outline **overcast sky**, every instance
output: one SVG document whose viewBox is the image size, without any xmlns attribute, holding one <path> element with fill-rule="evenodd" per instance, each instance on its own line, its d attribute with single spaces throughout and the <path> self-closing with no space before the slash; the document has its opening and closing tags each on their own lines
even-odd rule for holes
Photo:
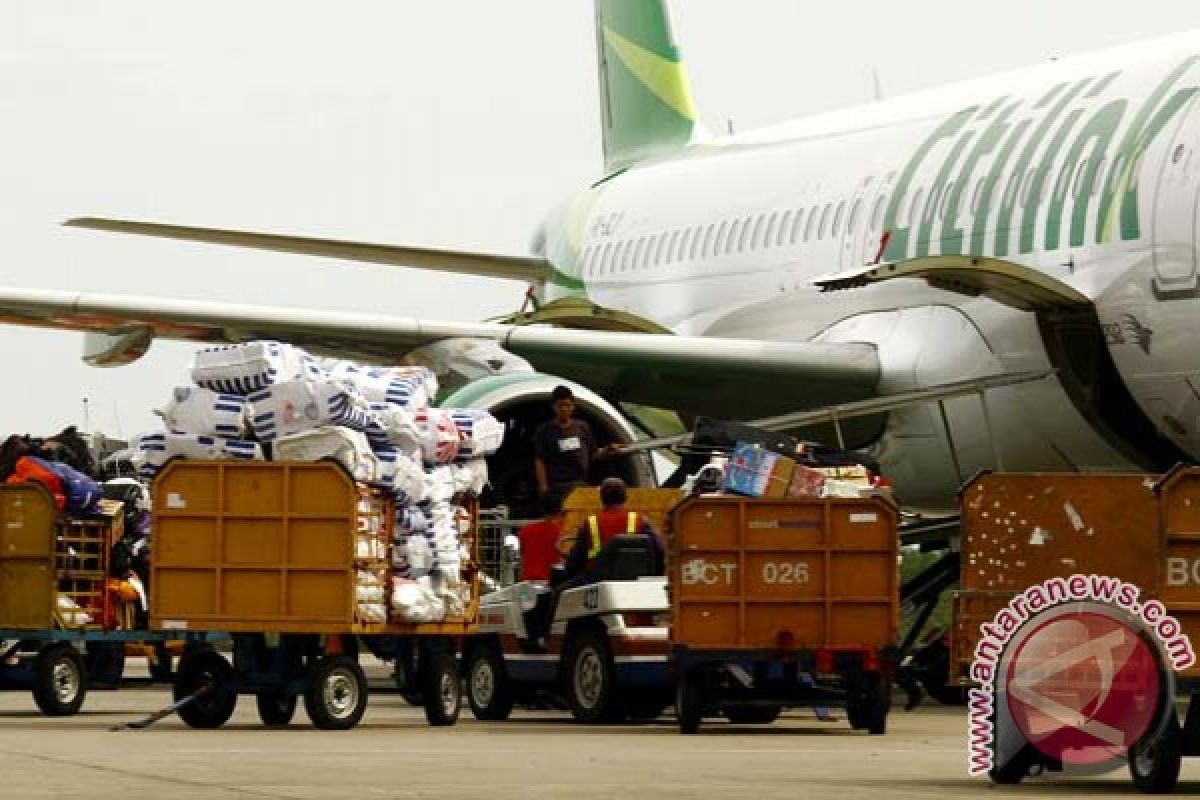
<svg viewBox="0 0 1200 800">
<path fill-rule="evenodd" d="M 60 228 L 70 216 L 97 215 L 506 253 L 526 253 L 535 224 L 561 198 L 598 176 L 600 153 L 592 9 L 589 0 L 443 0 L 439 2 L 206 2 L 0 0 L 0 284 L 344 309 L 470 320 L 514 310 L 524 289 L 518 284 Z M 1014 0 L 1001 6 L 946 0 L 821 4 L 789 0 L 675 0 L 674 21 L 703 121 L 713 130 L 744 129 L 871 100 L 873 68 L 890 95 L 1156 35 L 1200 27 L 1200 5 L 1194 1 Z M 150 413 L 185 376 L 191 347 L 159 342 L 142 362 L 115 371 L 85 368 L 79 335 L 3 328 L 0 339 L 7 379 L 0 397 L 0 428 L 46 434 L 82 420 L 83 397 L 89 399 L 91 429 L 125 436 L 154 425 Z"/>
</svg>

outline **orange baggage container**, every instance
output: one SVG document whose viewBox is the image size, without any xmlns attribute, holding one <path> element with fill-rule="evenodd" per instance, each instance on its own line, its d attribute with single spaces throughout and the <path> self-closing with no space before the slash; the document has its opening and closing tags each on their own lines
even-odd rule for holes
<svg viewBox="0 0 1200 800">
<path fill-rule="evenodd" d="M 471 562 L 467 573 L 472 587 L 470 603 L 462 616 L 435 623 L 406 624 L 367 622 L 357 616 L 356 590 L 358 569 L 389 570 L 386 546 L 364 558 L 356 548 L 364 536 L 388 544 L 394 518 L 390 498 L 361 487 L 336 463 L 174 461 L 165 466 L 154 484 L 151 620 L 153 629 L 224 632 L 464 635 L 475 630 L 479 592 L 475 536 L 470 537 Z"/>
<path fill-rule="evenodd" d="M 954 675 L 966 679 L 980 635 L 980 624 L 989 621 L 1020 591 L 1051 578 L 1081 573 L 1116 577 L 1140 587 L 1144 599 L 1158 598 L 1195 643 L 1200 637 L 1200 468 L 1179 468 L 1163 478 L 1146 474 L 982 474 L 965 486 L 961 494 L 962 562 L 960 588 L 955 594 L 953 641 Z M 1200 669 L 1184 673 L 1188 677 L 1200 676 Z"/>
<path fill-rule="evenodd" d="M 879 650 L 895 642 L 898 616 L 898 514 L 894 505 L 882 498 L 805 500 L 716 496 L 687 499 L 672 512 L 670 530 L 671 641 L 674 646 L 698 650 Z"/>
</svg>

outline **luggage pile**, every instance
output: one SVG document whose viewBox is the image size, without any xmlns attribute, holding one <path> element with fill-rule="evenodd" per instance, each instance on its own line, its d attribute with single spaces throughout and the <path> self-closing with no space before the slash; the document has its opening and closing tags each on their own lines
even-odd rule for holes
<svg viewBox="0 0 1200 800">
<path fill-rule="evenodd" d="M 379 543 L 368 536 L 360 540 L 357 597 L 362 622 L 379 622 L 383 611 L 404 622 L 433 622 L 461 613 L 469 599 L 469 584 L 462 579 L 466 559 L 461 538 L 470 531 L 471 518 L 464 501 L 481 493 L 488 479 L 485 457 L 499 450 L 505 428 L 486 411 L 439 408 L 434 405 L 438 389 L 437 377 L 428 368 L 368 366 L 336 359 L 317 359 L 298 347 L 274 341 L 254 341 L 241 344 L 204 348 L 196 353 L 190 373 L 195 386 L 177 387 L 161 413 L 165 429 L 137 438 L 135 461 L 143 478 L 152 478 L 170 458 L 275 460 L 282 461 L 337 460 L 359 484 L 388 499 L 390 542 Z M 377 565 L 380 560 L 390 565 L 390 573 Z"/>
</svg>

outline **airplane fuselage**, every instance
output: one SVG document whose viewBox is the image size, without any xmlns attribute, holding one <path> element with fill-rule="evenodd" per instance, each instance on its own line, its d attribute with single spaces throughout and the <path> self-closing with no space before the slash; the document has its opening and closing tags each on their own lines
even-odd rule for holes
<svg viewBox="0 0 1200 800">
<path fill-rule="evenodd" d="M 989 256 L 1032 268 L 1084 294 L 1096 307 L 1092 327 L 1120 381 L 1120 393 L 1110 385 L 1056 379 L 997 391 L 989 400 L 992 430 L 975 400 L 949 402 L 944 421 L 935 407 L 894 412 L 875 448 L 912 503 L 940 504 L 974 468 L 996 466 L 1025 469 L 1122 469 L 1147 464 L 1173 451 L 1200 458 L 1200 355 L 1192 343 L 1200 301 L 1197 273 L 1200 187 L 1200 33 L 1192 33 L 952 86 L 689 147 L 681 154 L 611 175 L 555 212 L 546 223 L 546 256 L 596 303 L 638 315 L 681 333 L 798 341 L 865 341 L 877 344 L 883 369 L 880 391 L 896 391 L 1009 370 L 1072 366 L 1101 355 L 1073 354 L 1068 327 L 996 302 L 909 280 L 823 294 L 812 283 L 820 275 L 941 254 Z M 1126 410 L 1112 396 L 1126 392 L 1133 398 Z M 580 290 L 549 286 L 547 296 Z M 1149 428 L 1119 418 L 1140 415 Z"/>
</svg>

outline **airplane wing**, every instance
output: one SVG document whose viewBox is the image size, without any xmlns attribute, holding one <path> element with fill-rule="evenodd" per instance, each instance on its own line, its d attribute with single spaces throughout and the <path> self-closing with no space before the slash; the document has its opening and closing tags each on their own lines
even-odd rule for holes
<svg viewBox="0 0 1200 800">
<path fill-rule="evenodd" d="M 66 220 L 65 226 L 282 252 L 325 257 L 387 265 L 409 267 L 530 282 L 554 281 L 568 285 L 577 283 L 577 279 L 557 273 L 549 262 L 539 257 L 519 257 L 425 248 L 356 242 L 351 241 L 166 224 L 103 218 L 85 217 Z"/>
<path fill-rule="evenodd" d="M 630 333 L 488 323 L 439 322 L 399 316 L 60 291 L 0 288 L 0 322 L 100 334 L 135 350 L 135 359 L 156 338 L 203 342 L 233 342 L 259 338 L 281 339 L 320 352 L 385 363 L 399 363 L 410 350 L 444 339 L 463 338 L 487 339 L 524 358 L 540 371 L 573 380 L 622 401 L 715 416 L 762 416 L 867 398 L 875 394 L 880 368 L 873 344 L 784 343 L 755 340 Z M 117 359 L 92 363 L 126 363 Z"/>
</svg>

